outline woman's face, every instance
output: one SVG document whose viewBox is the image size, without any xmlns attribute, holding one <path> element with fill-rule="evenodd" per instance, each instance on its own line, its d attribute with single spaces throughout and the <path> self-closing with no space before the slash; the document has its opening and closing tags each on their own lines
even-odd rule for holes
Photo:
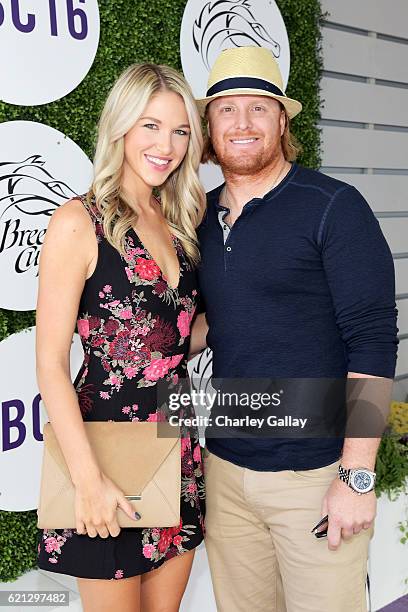
<svg viewBox="0 0 408 612">
<path fill-rule="evenodd" d="M 141 183 L 150 188 L 161 185 L 167 178 L 181 163 L 187 151 L 190 135 L 190 129 L 188 117 L 183 99 L 179 94 L 168 91 L 162 91 L 153 97 L 146 106 L 141 116 L 135 124 L 126 134 L 124 138 L 124 155 L 123 178 L 125 182 L 134 187 Z"/>
</svg>

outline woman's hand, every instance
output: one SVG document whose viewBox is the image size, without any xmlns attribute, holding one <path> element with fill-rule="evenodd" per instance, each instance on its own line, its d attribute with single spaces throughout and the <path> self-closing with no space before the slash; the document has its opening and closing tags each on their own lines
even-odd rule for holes
<svg viewBox="0 0 408 612">
<path fill-rule="evenodd" d="M 79 535 L 87 533 L 90 537 L 95 537 L 98 535 L 103 538 L 107 538 L 110 535 L 116 537 L 120 532 L 120 527 L 118 523 L 116 510 L 118 505 L 130 518 L 136 521 L 140 519 L 140 515 L 136 517 L 135 512 L 131 504 L 126 498 L 123 493 L 107 476 L 102 473 L 97 479 L 93 479 L 92 482 L 85 482 L 75 485 L 75 500 L 76 531 Z"/>
</svg>

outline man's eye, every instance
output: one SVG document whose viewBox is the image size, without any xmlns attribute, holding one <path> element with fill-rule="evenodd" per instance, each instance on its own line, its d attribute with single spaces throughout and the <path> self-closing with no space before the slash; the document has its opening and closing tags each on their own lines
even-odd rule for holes
<svg viewBox="0 0 408 612">
<path fill-rule="evenodd" d="M 145 127 L 149 129 L 157 129 L 157 124 L 151 123 L 147 123 L 149 124 L 144 124 L 143 127 Z"/>
<path fill-rule="evenodd" d="M 233 110 L 232 107 L 222 107 L 221 110 L 221 112 L 231 112 Z"/>
<path fill-rule="evenodd" d="M 262 111 L 264 110 L 263 107 L 258 106 L 254 106 L 256 107 L 253 107 L 255 111 Z"/>
</svg>

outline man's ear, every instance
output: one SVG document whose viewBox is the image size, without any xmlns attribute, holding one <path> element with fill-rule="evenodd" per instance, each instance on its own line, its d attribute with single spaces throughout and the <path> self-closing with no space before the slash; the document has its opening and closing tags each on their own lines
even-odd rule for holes
<svg viewBox="0 0 408 612">
<path fill-rule="evenodd" d="M 287 122 L 287 117 L 286 112 L 283 108 L 281 111 L 280 118 L 280 129 L 281 135 L 282 137 L 285 130 Z"/>
</svg>

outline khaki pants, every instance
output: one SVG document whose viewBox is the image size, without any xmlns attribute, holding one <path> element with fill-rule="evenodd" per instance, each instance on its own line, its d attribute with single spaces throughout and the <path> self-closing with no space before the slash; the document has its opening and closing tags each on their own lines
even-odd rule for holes
<svg viewBox="0 0 408 612">
<path fill-rule="evenodd" d="M 205 448 L 204 455 L 207 502 L 205 539 L 218 612 L 366 612 L 365 584 L 369 541 L 374 529 L 364 530 L 347 541 L 343 540 L 336 551 L 329 551 L 326 538 L 318 539 L 309 531 L 320 520 L 322 500 L 331 482 L 336 477 L 339 461 L 319 469 L 300 471 L 261 472 L 241 467 L 217 457 Z"/>
</svg>

